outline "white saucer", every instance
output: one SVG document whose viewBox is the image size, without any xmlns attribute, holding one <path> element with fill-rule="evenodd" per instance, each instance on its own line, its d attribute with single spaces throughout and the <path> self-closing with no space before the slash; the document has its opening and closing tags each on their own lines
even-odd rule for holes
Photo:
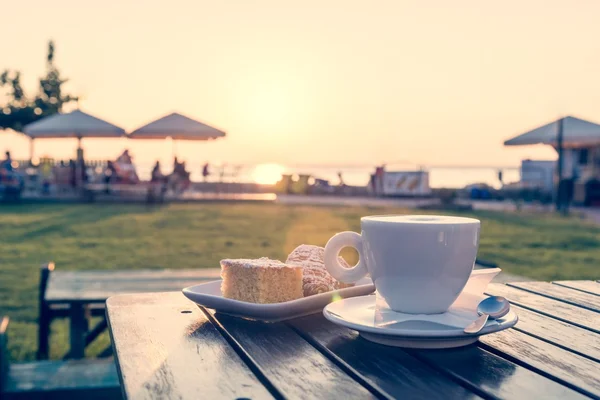
<svg viewBox="0 0 600 400">
<path fill-rule="evenodd" d="M 482 295 L 470 298 L 469 303 L 475 302 L 472 310 L 460 309 L 443 314 L 431 315 L 418 315 L 412 316 L 392 311 L 376 295 L 370 295 L 341 300 L 327 305 L 323 311 L 325 318 L 334 323 L 358 331 L 363 338 L 381 344 L 399 347 L 429 349 L 438 349 L 458 347 L 467 345 L 476 342 L 479 336 L 496 332 L 512 327 L 517 323 L 518 318 L 515 312 L 511 310 L 505 317 L 494 321 L 489 321 L 483 329 L 477 334 L 467 334 L 462 331 L 470 319 L 469 315 L 472 311 L 472 321 L 478 317 L 475 310 L 476 304 L 488 296 Z M 452 324 L 446 325 L 438 321 L 448 320 Z M 454 304 L 460 303 L 461 295 Z M 458 327 L 463 322 L 464 326 Z"/>
<path fill-rule="evenodd" d="M 350 297 L 366 295 L 375 292 L 375 286 L 370 278 L 363 278 L 357 282 L 355 286 L 334 291 L 310 296 L 287 302 L 268 304 L 259 304 L 240 301 L 224 298 L 221 293 L 221 280 L 201 284 L 189 287 L 182 290 L 183 295 L 198 305 L 213 309 L 219 312 L 244 318 L 272 322 L 280 321 L 321 312 L 325 306 L 333 301 Z"/>
</svg>

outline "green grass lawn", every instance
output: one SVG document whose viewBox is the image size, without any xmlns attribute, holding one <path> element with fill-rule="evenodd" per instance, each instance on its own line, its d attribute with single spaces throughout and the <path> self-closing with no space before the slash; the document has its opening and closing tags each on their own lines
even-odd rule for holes
<svg viewBox="0 0 600 400">
<path fill-rule="evenodd" d="M 195 268 L 218 267 L 220 259 L 228 257 L 267 257 L 282 259 L 296 246 L 303 243 L 324 245 L 333 233 L 345 230 L 359 230 L 361 215 L 411 212 L 403 209 L 385 209 L 288 206 L 265 204 L 190 204 L 151 209 L 140 205 L 40 205 L 0 206 L 0 315 L 9 315 L 12 321 L 9 331 L 10 349 L 13 360 L 34 359 L 36 347 L 39 265 L 52 259 L 61 270 L 169 268 Z M 483 221 L 479 257 L 499 264 L 506 272 L 527 276 L 537 280 L 568 279 L 600 279 L 600 227 L 589 224 L 575 217 L 567 218 L 543 215 L 509 214 L 494 212 L 466 213 Z M 66 322 L 58 321 L 52 325 L 52 357 L 59 357 L 66 351 L 67 327 Z M 89 348 L 89 354 L 94 355 L 109 343 L 105 334 Z"/>
</svg>

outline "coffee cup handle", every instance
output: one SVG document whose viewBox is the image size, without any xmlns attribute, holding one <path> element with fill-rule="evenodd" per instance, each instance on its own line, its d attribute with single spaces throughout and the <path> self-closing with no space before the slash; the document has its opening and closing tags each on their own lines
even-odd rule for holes
<svg viewBox="0 0 600 400">
<path fill-rule="evenodd" d="M 354 283 L 364 277 L 367 273 L 367 269 L 364 262 L 362 236 L 355 232 L 347 231 L 336 234 L 332 237 L 325 246 L 324 257 L 325 267 L 332 276 L 339 281 L 345 283 Z M 359 261 L 353 268 L 346 268 L 339 263 L 339 252 L 345 247 L 351 247 L 355 248 L 359 255 Z"/>
</svg>

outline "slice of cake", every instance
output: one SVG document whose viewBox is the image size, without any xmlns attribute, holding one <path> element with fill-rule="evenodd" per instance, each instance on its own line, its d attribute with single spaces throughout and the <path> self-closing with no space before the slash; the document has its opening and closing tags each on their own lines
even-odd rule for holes
<svg viewBox="0 0 600 400">
<path fill-rule="evenodd" d="M 222 282 L 221 290 L 224 297 L 247 302 L 258 303 L 277 303 L 303 298 L 302 281 L 302 267 L 285 264 L 277 260 L 272 260 L 264 257 L 259 259 L 225 259 L 220 261 Z"/>
<path fill-rule="evenodd" d="M 303 290 L 304 296 L 308 296 L 316 294 L 323 293 L 352 286 L 355 284 L 346 284 L 338 281 L 329 274 L 324 264 L 324 248 L 317 246 L 304 244 L 299 246 L 290 253 L 286 261 L 287 264 L 298 265 L 303 266 Z M 350 268 L 343 258 L 339 257 L 340 264 L 346 268 Z"/>
</svg>

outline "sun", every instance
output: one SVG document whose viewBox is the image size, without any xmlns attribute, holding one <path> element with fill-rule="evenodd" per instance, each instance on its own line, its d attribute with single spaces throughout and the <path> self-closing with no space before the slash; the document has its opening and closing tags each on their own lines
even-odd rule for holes
<svg viewBox="0 0 600 400">
<path fill-rule="evenodd" d="M 254 169 L 252 173 L 252 177 L 255 183 L 261 184 L 270 185 L 277 183 L 281 178 L 284 171 L 284 167 L 280 165 L 276 164 L 258 164 Z"/>
</svg>

